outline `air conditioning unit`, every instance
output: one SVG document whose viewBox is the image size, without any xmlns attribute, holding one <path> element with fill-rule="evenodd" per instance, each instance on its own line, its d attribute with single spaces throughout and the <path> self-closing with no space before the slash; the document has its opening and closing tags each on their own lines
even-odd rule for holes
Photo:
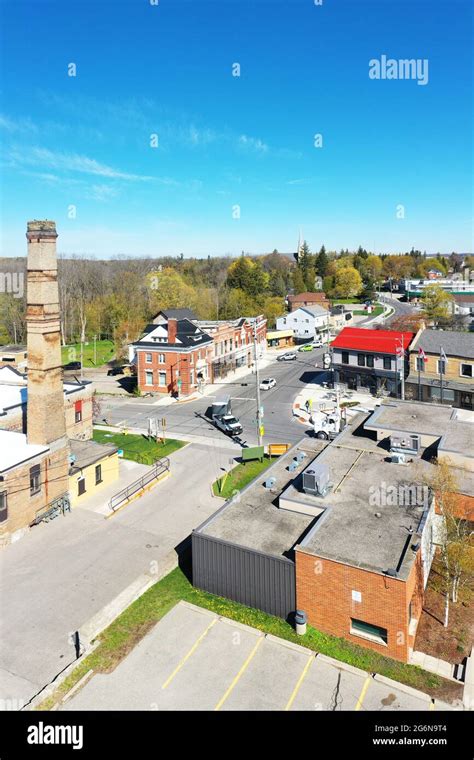
<svg viewBox="0 0 474 760">
<path fill-rule="evenodd" d="M 308 494 L 320 496 L 325 496 L 329 488 L 329 465 L 312 463 L 303 471 L 302 478 L 303 491 Z"/>
<path fill-rule="evenodd" d="M 401 464 L 406 464 L 406 458 L 405 454 L 401 453 L 399 453 L 391 452 L 391 461 L 392 463 Z"/>
<path fill-rule="evenodd" d="M 406 434 L 404 435 L 392 435 L 390 438 L 390 447 L 391 451 L 410 453 L 414 455 L 420 453 L 421 443 L 420 436 L 416 434 Z"/>
</svg>

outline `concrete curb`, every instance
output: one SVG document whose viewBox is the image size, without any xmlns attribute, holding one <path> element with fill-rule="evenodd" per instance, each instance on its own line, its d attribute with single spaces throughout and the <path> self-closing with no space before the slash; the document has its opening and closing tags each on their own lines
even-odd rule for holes
<svg viewBox="0 0 474 760">
<path fill-rule="evenodd" d="M 287 640 L 283 639 L 271 634 L 265 634 L 266 639 L 279 645 L 306 655 L 316 657 L 316 653 L 315 651 Z"/>
<path fill-rule="evenodd" d="M 374 675 L 374 680 L 382 683 L 385 685 L 392 687 L 396 686 L 396 688 L 411 696 L 415 697 L 429 704 L 432 702 L 432 698 L 425 693 L 415 689 L 397 681 L 394 681 L 386 677 L 376 674 Z"/>
<path fill-rule="evenodd" d="M 65 702 L 69 699 L 78 691 L 84 686 L 86 682 L 88 682 L 95 672 L 91 668 L 80 680 L 76 682 L 76 683 L 68 693 L 62 698 L 61 703 Z"/>
<path fill-rule="evenodd" d="M 317 653 L 317 659 L 326 663 L 338 669 L 343 670 L 350 673 L 365 679 L 369 676 L 373 677 L 373 674 L 369 672 L 335 659 L 321 653 Z"/>
<path fill-rule="evenodd" d="M 261 631 L 252 627 L 234 620 L 219 615 L 219 621 L 230 626 L 230 627 L 238 629 L 260 638 L 266 635 Z"/>
</svg>

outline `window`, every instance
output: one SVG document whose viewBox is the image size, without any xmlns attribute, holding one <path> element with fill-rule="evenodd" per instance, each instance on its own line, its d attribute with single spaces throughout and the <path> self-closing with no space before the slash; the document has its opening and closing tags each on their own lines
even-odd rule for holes
<svg viewBox="0 0 474 760">
<path fill-rule="evenodd" d="M 352 634 L 383 645 L 387 645 L 387 629 L 355 619 L 351 619 L 350 633 Z"/>
<path fill-rule="evenodd" d="M 40 465 L 35 465 L 30 468 L 30 496 L 34 495 L 40 492 L 41 488 L 40 475 Z"/>
<path fill-rule="evenodd" d="M 362 595 L 360 591 L 352 590 L 352 601 L 357 602 L 361 602 L 362 600 Z"/>
<path fill-rule="evenodd" d="M 159 386 L 162 387 L 166 386 L 166 372 L 160 371 L 159 374 Z"/>
<path fill-rule="evenodd" d="M 383 358 L 383 366 L 384 370 L 391 370 L 392 366 L 392 361 L 391 357 L 387 356 L 386 356 L 384 357 Z"/>
<path fill-rule="evenodd" d="M 365 355 L 363 354 L 358 354 L 357 357 L 357 362 L 358 366 L 365 366 Z"/>
<path fill-rule="evenodd" d="M 151 371 L 146 371 L 145 376 L 145 384 L 148 386 L 152 386 L 153 384 L 153 372 Z"/>
<path fill-rule="evenodd" d="M 346 351 L 342 351 L 341 354 L 341 362 L 344 364 L 349 364 L 349 353 Z"/>
<path fill-rule="evenodd" d="M 165 354 L 161 353 L 158 356 L 158 362 L 161 364 L 165 363 Z"/>
<path fill-rule="evenodd" d="M 374 367 L 374 356 L 372 355 L 366 355 L 366 361 L 367 367 L 372 368 Z"/>
<path fill-rule="evenodd" d="M 0 493 L 0 523 L 4 522 L 8 517 L 7 497 L 7 493 L 8 492 L 4 491 Z"/>
<path fill-rule="evenodd" d="M 82 400 L 75 402 L 75 423 L 78 423 L 82 421 Z"/>
<path fill-rule="evenodd" d="M 453 390 L 443 387 L 443 402 L 454 402 L 455 398 L 455 395 Z M 430 391 L 430 397 L 436 401 L 441 401 L 441 390 L 439 386 L 434 386 L 429 389 Z"/>
<path fill-rule="evenodd" d="M 78 496 L 80 496 L 84 494 L 86 490 L 85 483 L 85 479 L 84 477 L 80 477 L 77 482 L 78 484 Z"/>
<path fill-rule="evenodd" d="M 97 464 L 95 468 L 95 484 L 97 485 L 102 482 L 102 468 L 101 464 Z"/>
<path fill-rule="evenodd" d="M 145 357 L 145 361 L 148 363 L 151 363 L 152 361 L 152 354 L 150 353 L 146 353 Z"/>
<path fill-rule="evenodd" d="M 194 370 L 190 370 L 190 383 L 193 387 L 194 383 Z"/>
<path fill-rule="evenodd" d="M 473 376 L 473 366 L 474 365 L 470 364 L 461 363 L 460 368 L 460 375 L 463 377 L 467 377 L 472 378 Z"/>
<path fill-rule="evenodd" d="M 416 357 L 416 370 L 419 372 L 423 372 L 425 368 L 425 362 L 423 358 L 424 357 Z"/>
<path fill-rule="evenodd" d="M 445 374 L 446 372 L 446 361 L 441 359 L 440 358 L 437 362 L 437 368 L 438 374 Z"/>
</svg>

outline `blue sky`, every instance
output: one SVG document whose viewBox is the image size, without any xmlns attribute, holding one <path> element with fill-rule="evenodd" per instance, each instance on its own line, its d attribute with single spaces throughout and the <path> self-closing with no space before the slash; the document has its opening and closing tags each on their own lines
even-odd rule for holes
<svg viewBox="0 0 474 760">
<path fill-rule="evenodd" d="M 472 251 L 472 33 L 470 0 L 324 0 L 320 7 L 311 0 L 160 0 L 157 6 L 148 0 L 0 1 L 4 31 L 0 81 L 3 191 L 1 196 L 2 254 L 24 255 L 27 218 L 56 219 L 59 251 L 99 256 L 176 254 L 197 255 L 295 250 L 300 227 L 312 249 L 364 246 L 375 251 L 394 252 L 415 247 L 429 251 Z M 393 59 L 428 59 L 429 81 L 423 87 L 414 80 L 371 80 L 368 61 L 384 54 Z M 232 64 L 240 63 L 241 77 L 232 77 Z M 316 133 L 323 135 L 323 148 L 313 146 Z M 150 135 L 158 134 L 158 148 L 150 147 Z M 70 62 L 76 65 L 76 77 L 67 76 Z M 404 206 L 404 218 L 396 218 L 399 205 Z M 240 218 L 233 218 L 233 207 L 240 206 Z"/>
</svg>

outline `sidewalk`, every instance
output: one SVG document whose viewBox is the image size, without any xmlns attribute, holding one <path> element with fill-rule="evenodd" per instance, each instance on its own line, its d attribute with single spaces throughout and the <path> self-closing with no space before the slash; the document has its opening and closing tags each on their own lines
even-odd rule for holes
<svg viewBox="0 0 474 760">
<path fill-rule="evenodd" d="M 153 402 L 153 406 L 166 406 L 185 403 L 191 401 L 197 400 L 205 396 L 213 396 L 219 389 L 221 383 L 207 383 L 201 391 L 196 390 L 193 394 L 180 399 L 173 398 L 168 395 Z M 230 384 L 240 380 L 247 375 L 254 376 L 254 364 L 251 368 L 244 366 L 228 373 L 225 377 L 226 383 Z M 274 362 L 279 354 L 284 352 L 272 349 L 268 349 L 263 356 L 258 359 L 258 367 L 260 372 Z"/>
<path fill-rule="evenodd" d="M 329 411 L 334 408 L 336 401 L 336 394 L 334 390 L 324 387 L 318 383 L 309 383 L 296 397 L 293 403 L 293 416 L 297 417 L 300 423 L 310 426 L 311 411 L 307 411 L 306 404 L 309 400 L 313 403 L 311 409 Z M 365 394 L 355 391 L 349 391 L 340 394 L 340 403 L 348 402 L 350 403 L 357 402 L 357 406 L 346 407 L 346 414 L 350 417 L 362 411 L 372 411 L 382 401 L 369 394 Z"/>
<path fill-rule="evenodd" d="M 136 480 L 137 480 L 150 470 L 150 466 L 141 464 L 130 460 L 119 459 L 119 478 L 96 492 L 87 497 L 81 499 L 72 509 L 74 510 L 78 508 L 91 511 L 106 516 L 112 514 L 109 504 L 109 500 L 113 496 Z"/>
</svg>

